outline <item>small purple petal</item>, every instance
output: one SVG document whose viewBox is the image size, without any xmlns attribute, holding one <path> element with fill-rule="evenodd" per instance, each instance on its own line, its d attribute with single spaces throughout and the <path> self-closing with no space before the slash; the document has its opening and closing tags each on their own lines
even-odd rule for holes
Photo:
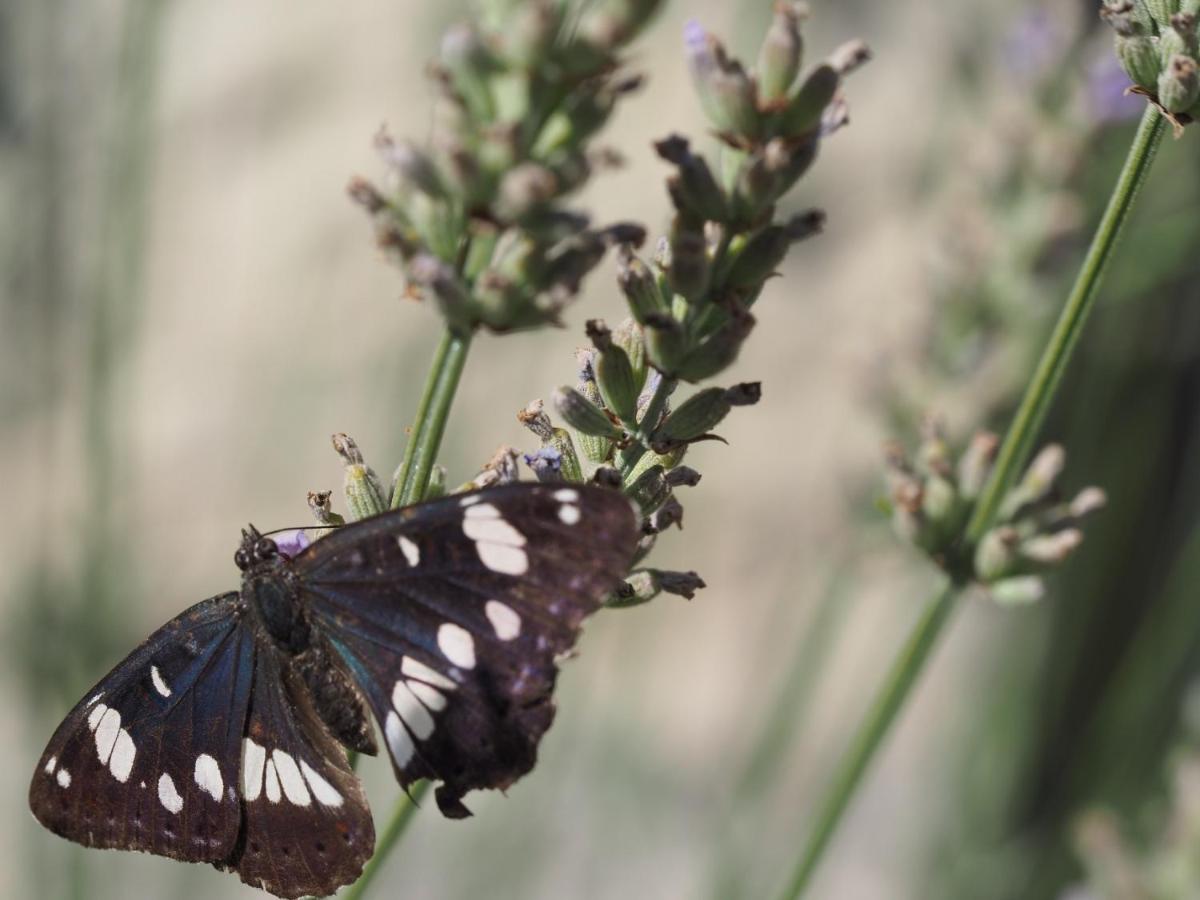
<svg viewBox="0 0 1200 900">
<path fill-rule="evenodd" d="M 272 538 L 280 554 L 288 558 L 293 558 L 309 546 L 311 542 L 305 530 L 299 529 L 279 533 Z"/>
</svg>

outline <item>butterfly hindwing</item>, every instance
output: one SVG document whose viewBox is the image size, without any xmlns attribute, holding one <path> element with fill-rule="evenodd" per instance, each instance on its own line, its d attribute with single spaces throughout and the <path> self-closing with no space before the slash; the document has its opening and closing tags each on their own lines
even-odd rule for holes
<svg viewBox="0 0 1200 900">
<path fill-rule="evenodd" d="M 525 484 L 455 496 L 366 520 L 315 543 L 294 560 L 317 620 L 363 689 L 381 727 L 401 784 L 425 777 L 443 782 L 436 796 L 444 814 L 467 816 L 461 795 L 475 788 L 505 788 L 533 767 L 539 740 L 553 719 L 552 692 L 557 673 L 556 657 L 573 647 L 583 618 L 595 610 L 628 569 L 637 542 L 637 519 L 628 501 L 617 492 L 593 487 Z"/>
<path fill-rule="evenodd" d="M 88 846 L 142 850 L 189 861 L 218 861 L 233 852 L 240 828 L 240 804 L 235 789 L 238 756 L 254 665 L 253 638 L 236 617 L 236 592 L 202 601 L 157 631 L 88 693 L 58 728 L 38 763 L 30 790 L 30 805 L 38 820 L 53 832 Z"/>
<path fill-rule="evenodd" d="M 286 898 L 308 895 L 325 896 L 356 879 L 374 847 L 373 821 L 359 782 L 349 767 L 344 749 L 337 745 L 313 710 L 306 690 L 293 672 L 284 666 L 274 648 L 266 645 L 260 651 L 242 748 L 242 766 L 239 790 L 244 806 L 244 829 L 236 856 L 228 863 L 246 883 Z"/>
</svg>

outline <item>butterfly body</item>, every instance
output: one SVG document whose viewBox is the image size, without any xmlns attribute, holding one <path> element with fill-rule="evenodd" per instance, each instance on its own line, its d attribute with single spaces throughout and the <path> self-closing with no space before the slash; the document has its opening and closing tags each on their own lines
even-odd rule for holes
<svg viewBox="0 0 1200 900">
<path fill-rule="evenodd" d="M 236 870 L 243 880 L 284 897 L 329 893 L 356 878 L 374 845 L 372 817 L 344 749 L 376 752 L 373 717 L 401 785 L 423 778 L 438 780 L 437 805 L 450 817 L 469 815 L 460 798 L 474 788 L 505 788 L 533 767 L 538 743 L 552 720 L 557 657 L 573 647 L 581 622 L 625 574 L 637 542 L 637 518 L 625 499 L 613 491 L 549 485 L 512 485 L 410 507 L 342 527 L 289 559 L 251 527 L 234 557 L 242 573 L 241 590 L 204 600 L 161 628 L 89 692 L 57 729 L 35 770 L 29 799 L 36 818 L 57 834 L 89 846 L 141 850 Z"/>
</svg>

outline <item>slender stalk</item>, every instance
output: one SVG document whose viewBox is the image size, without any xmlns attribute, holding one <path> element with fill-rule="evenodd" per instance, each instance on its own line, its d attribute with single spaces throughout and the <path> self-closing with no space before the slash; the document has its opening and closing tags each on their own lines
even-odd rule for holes
<svg viewBox="0 0 1200 900">
<path fill-rule="evenodd" d="M 1133 204 L 1145 179 L 1166 128 L 1165 121 L 1154 106 L 1147 105 L 1113 192 L 1065 305 L 1001 447 L 992 473 L 967 528 L 967 543 L 977 542 L 988 529 L 1005 495 L 1030 453 L 1088 317 L 1093 309 L 1099 286 Z"/>
<path fill-rule="evenodd" d="M 452 337 L 451 333 L 448 329 L 444 334 L 435 352 L 406 446 L 400 467 L 396 476 L 391 505 L 394 510 L 404 505 L 403 497 L 409 481 L 417 446 L 427 419 L 431 402 L 439 380 L 444 362 Z"/>
<path fill-rule="evenodd" d="M 418 803 L 428 788 L 428 782 L 419 782 L 413 789 L 409 797 L 403 798 L 397 806 L 383 832 L 378 839 L 375 853 L 365 866 L 360 877 L 342 896 L 343 900 L 361 900 L 365 895 L 368 887 L 385 861 L 391 848 L 399 841 L 418 808 Z"/>
<path fill-rule="evenodd" d="M 407 481 L 397 493 L 400 497 L 399 507 L 420 501 L 427 490 L 432 470 L 444 433 L 450 410 L 462 374 L 470 344 L 470 336 L 458 336 L 448 331 L 443 340 L 444 352 L 439 352 L 435 360 L 436 375 L 424 414 L 418 421 L 419 430 L 411 441 L 415 446 Z"/>
<path fill-rule="evenodd" d="M 1166 128 L 1156 108 L 1147 106 L 1103 216 L 1062 311 L 1005 438 L 989 480 L 967 527 L 965 538 L 967 552 L 989 530 L 1000 504 L 1027 459 L 1096 299 L 1098 287 Z M 845 756 L 823 801 L 783 897 L 792 900 L 803 894 L 865 771 L 920 674 L 955 605 L 959 590 L 954 584 L 947 584 L 928 606 L 857 733 L 849 753 Z"/>
</svg>

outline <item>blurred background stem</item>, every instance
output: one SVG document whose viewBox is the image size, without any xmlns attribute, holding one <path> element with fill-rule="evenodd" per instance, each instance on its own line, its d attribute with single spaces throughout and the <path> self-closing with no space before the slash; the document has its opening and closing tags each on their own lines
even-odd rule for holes
<svg viewBox="0 0 1200 900">
<path fill-rule="evenodd" d="M 966 529 L 964 554 L 969 558 L 977 541 L 987 532 L 1002 501 L 1026 461 L 1092 309 L 1102 277 L 1163 136 L 1165 123 L 1155 106 L 1147 105 L 1105 210 L 1067 300 L 1003 442 L 997 461 Z M 908 696 L 949 618 L 962 587 L 949 582 L 929 604 L 853 740 L 850 751 L 843 757 L 826 793 L 783 897 L 796 898 L 802 896 L 866 770 Z"/>
</svg>

